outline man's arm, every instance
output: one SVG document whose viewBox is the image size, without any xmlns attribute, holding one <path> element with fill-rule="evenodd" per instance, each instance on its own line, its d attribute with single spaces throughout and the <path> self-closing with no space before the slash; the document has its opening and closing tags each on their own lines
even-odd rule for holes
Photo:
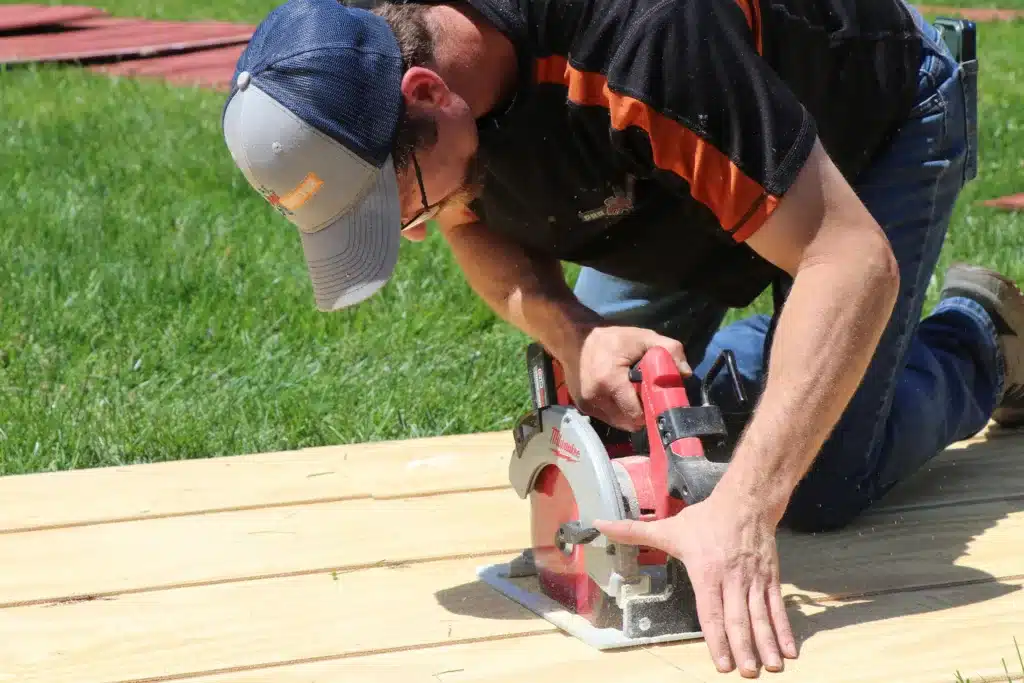
<svg viewBox="0 0 1024 683">
<path fill-rule="evenodd" d="M 791 495 L 858 387 L 894 307 L 899 285 L 899 268 L 885 235 L 818 142 L 796 180 L 766 223 L 747 240 L 750 247 L 794 277 L 793 285 L 780 317 L 772 346 L 765 390 L 721 485 L 746 500 L 758 501 L 776 522 L 781 517 Z"/>
<path fill-rule="evenodd" d="M 779 321 L 772 346 L 765 390 L 728 468 L 708 499 L 664 520 L 649 522 L 595 520 L 594 525 L 613 541 L 657 547 L 684 561 L 693 580 L 698 612 L 706 644 L 720 671 L 727 672 L 738 666 L 745 676 L 756 676 L 760 661 L 771 671 L 782 670 L 782 656 L 793 659 L 798 653 L 783 599 L 775 533 L 793 491 L 857 388 L 891 313 L 899 284 L 898 269 L 886 237 L 817 142 L 798 174 L 769 217 L 747 240 L 751 247 L 795 277 Z"/>
<path fill-rule="evenodd" d="M 578 300 L 567 284 L 559 261 L 537 255 L 486 228 L 481 222 L 442 226 L 441 231 L 470 286 L 500 317 L 543 345 L 556 357 L 564 358 L 577 354 L 587 330 L 601 323 L 601 318 Z"/>
<path fill-rule="evenodd" d="M 441 229 L 470 286 L 502 318 L 539 342 L 561 362 L 569 389 L 576 405 L 586 413 L 621 429 L 636 430 L 643 426 L 643 411 L 635 389 L 628 379 L 628 367 L 654 345 L 667 348 L 682 372 L 690 373 L 682 344 L 648 329 L 612 325 L 580 302 L 568 286 L 558 260 L 543 258 L 489 230 L 480 222 Z"/>
</svg>

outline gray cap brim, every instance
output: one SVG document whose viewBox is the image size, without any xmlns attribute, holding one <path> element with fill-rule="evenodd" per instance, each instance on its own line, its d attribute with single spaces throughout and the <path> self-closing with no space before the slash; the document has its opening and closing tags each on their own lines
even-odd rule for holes
<svg viewBox="0 0 1024 683">
<path fill-rule="evenodd" d="M 300 232 L 318 309 L 325 311 L 332 311 L 359 303 L 370 297 L 387 283 L 397 263 L 401 237 L 399 229 L 401 213 L 396 176 L 390 159 L 377 177 L 375 183 L 352 211 L 327 227 L 315 233 Z"/>
<path fill-rule="evenodd" d="M 223 123 L 225 140 L 235 162 L 250 184 L 299 230 L 318 309 L 331 312 L 362 302 L 386 285 L 396 266 L 401 238 L 401 207 L 393 161 L 389 158 L 380 168 L 366 161 L 329 136 L 311 126 L 248 79 L 248 73 L 239 75 L 238 87 L 225 108 Z"/>
</svg>

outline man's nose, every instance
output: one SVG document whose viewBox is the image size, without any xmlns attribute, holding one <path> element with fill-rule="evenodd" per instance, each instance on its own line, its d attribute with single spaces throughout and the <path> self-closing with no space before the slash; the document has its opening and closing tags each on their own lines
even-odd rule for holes
<svg viewBox="0 0 1024 683">
<path fill-rule="evenodd" d="M 427 236 L 427 222 L 424 222 L 402 231 L 402 236 L 411 241 L 416 242 L 423 241 Z"/>
</svg>

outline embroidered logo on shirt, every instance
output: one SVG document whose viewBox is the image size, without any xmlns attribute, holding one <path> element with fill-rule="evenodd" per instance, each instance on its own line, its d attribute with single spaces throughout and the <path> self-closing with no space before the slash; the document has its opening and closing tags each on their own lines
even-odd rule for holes
<svg viewBox="0 0 1024 683">
<path fill-rule="evenodd" d="M 584 223 L 605 218 L 615 217 L 631 213 L 634 207 L 634 197 L 635 177 L 629 174 L 626 181 L 626 188 L 614 187 L 612 196 L 606 198 L 601 208 L 578 212 L 579 217 Z"/>
</svg>

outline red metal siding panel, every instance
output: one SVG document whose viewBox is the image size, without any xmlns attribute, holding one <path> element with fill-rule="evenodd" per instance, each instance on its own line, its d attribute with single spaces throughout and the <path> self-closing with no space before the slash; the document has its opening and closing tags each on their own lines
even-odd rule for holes
<svg viewBox="0 0 1024 683">
<path fill-rule="evenodd" d="M 981 203 L 986 206 L 1012 211 L 1024 211 L 1024 192 L 1003 197 L 982 201 Z"/>
<path fill-rule="evenodd" d="M 192 85 L 222 89 L 228 88 L 238 60 L 246 46 L 242 44 L 154 58 L 127 60 L 111 64 L 97 65 L 89 68 L 95 71 L 120 76 L 158 77 L 180 85 Z"/>
<path fill-rule="evenodd" d="M 33 4 L 16 4 L 12 5 L 0 5 L 0 31 L 4 32 L 59 25 L 71 21 L 101 16 L 105 14 L 104 10 L 83 6 L 52 6 Z"/>
<path fill-rule="evenodd" d="M 247 43 L 254 30 L 253 26 L 219 22 L 182 22 L 113 18 L 98 18 L 72 22 L 65 25 L 73 30 L 37 35 L 22 35 L 0 38 L 0 63 L 17 63 L 80 60 L 93 58 L 136 57 L 197 48 Z"/>
</svg>

